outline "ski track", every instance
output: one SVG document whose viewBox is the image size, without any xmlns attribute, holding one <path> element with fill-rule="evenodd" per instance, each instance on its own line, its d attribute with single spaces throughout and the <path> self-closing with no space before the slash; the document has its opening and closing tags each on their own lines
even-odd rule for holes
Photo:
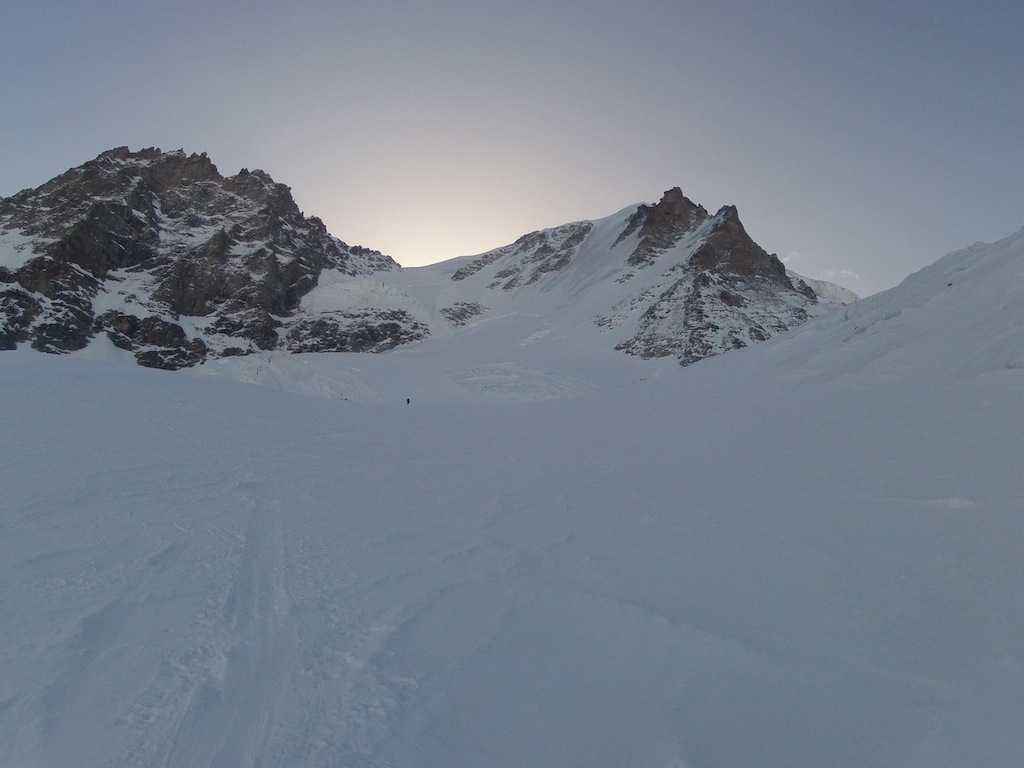
<svg viewBox="0 0 1024 768">
<path fill-rule="evenodd" d="M 370 620 L 347 585 L 352 578 L 319 541 L 317 530 L 304 528 L 303 522 L 317 519 L 317 508 L 307 486 L 312 476 L 257 478 L 252 471 L 236 490 L 246 507 L 246 524 L 231 562 L 224 598 L 208 626 L 209 675 L 187 681 L 190 691 L 178 711 L 162 766 L 211 766 L 310 765 L 376 765 L 372 752 L 393 698 L 387 687 L 375 679 L 372 658 L 389 630 L 388 624 Z M 280 705 L 298 699 L 312 703 L 299 713 Z M 282 524 L 283 509 L 288 509 L 288 525 Z"/>
<path fill-rule="evenodd" d="M 44 765 L 188 766 L 309 764 L 375 765 L 372 754 L 395 695 L 374 677 L 373 657 L 390 631 L 387 621 L 372 616 L 353 599 L 349 574 L 319 540 L 319 513 L 335 506 L 310 486 L 323 467 L 292 474 L 277 467 L 253 467 L 246 447 L 236 456 L 192 437 L 168 420 L 150 418 L 146 438 L 149 453 L 187 456 L 165 466 L 139 461 L 128 471 L 105 466 L 131 460 L 129 451 L 96 451 L 92 469 L 68 480 L 67 503 L 76 516 L 49 515 L 45 496 L 18 506 L 19 516 L 5 519 L 6 535 L 57 547 L 26 560 L 16 575 L 23 594 L 34 594 L 45 615 L 82 605 L 50 633 L 50 647 L 27 651 L 47 670 L 58 670 L 34 700 L 6 684 L 0 706 L 38 724 L 37 736 L 0 749 L 3 764 Z M 298 716 L 278 706 L 297 697 L 316 704 Z M 83 712 L 83 700 L 102 705 Z"/>
<path fill-rule="evenodd" d="M 296 637 L 289 616 L 288 595 L 284 587 L 280 514 L 278 509 L 255 504 L 251 511 L 232 586 L 224 607 L 223 626 L 231 632 L 223 650 L 223 670 L 215 680 L 201 681 L 189 698 L 188 708 L 180 714 L 172 736 L 173 747 L 162 765 L 216 766 L 221 765 L 251 766 L 267 747 L 265 741 L 274 733 L 276 693 L 287 686 L 286 677 L 295 653 Z"/>
</svg>

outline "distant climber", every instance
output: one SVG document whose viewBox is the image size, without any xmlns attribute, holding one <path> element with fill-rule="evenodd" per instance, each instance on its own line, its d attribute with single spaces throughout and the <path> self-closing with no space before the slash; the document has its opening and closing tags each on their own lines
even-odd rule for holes
<svg viewBox="0 0 1024 768">
<path fill-rule="evenodd" d="M 408 397 L 406 401 L 407 405 L 411 404 L 411 399 L 409 398 Z"/>
</svg>

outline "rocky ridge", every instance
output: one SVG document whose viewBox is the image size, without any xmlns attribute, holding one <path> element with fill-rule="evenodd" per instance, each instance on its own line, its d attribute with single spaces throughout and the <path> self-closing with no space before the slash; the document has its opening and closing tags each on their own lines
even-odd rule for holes
<svg viewBox="0 0 1024 768">
<path fill-rule="evenodd" d="M 122 146 L 34 188 L 0 201 L 0 348 L 10 349 L 23 342 L 48 353 L 79 350 L 102 333 L 119 347 L 132 351 L 142 365 L 172 369 L 192 365 L 212 355 L 228 355 L 275 349 L 384 349 L 419 337 L 426 331 L 401 318 L 339 313 L 315 318 L 303 317 L 299 302 L 325 272 L 351 277 L 398 269 L 396 262 L 379 252 L 347 244 L 330 235 L 319 218 L 303 216 L 287 188 L 259 169 L 224 178 L 207 156 L 147 149 L 135 153 Z"/>
<path fill-rule="evenodd" d="M 540 288 L 552 288 L 561 273 L 571 282 L 573 294 L 599 294 L 605 305 L 588 319 L 602 331 L 616 336 L 615 349 L 644 358 L 675 356 L 684 366 L 707 357 L 764 340 L 804 322 L 819 305 L 837 303 L 834 296 L 853 297 L 849 292 L 828 295 L 823 302 L 809 284 L 786 270 L 781 261 L 756 244 L 743 227 L 735 207 L 725 206 L 713 215 L 684 196 L 679 188 L 672 188 L 654 205 L 641 205 L 596 222 L 579 222 L 527 234 L 512 244 L 460 262 L 450 278 L 458 282 L 476 281 L 478 292 L 522 292 L 542 280 Z M 579 274 L 593 272 L 595 284 L 580 286 Z M 479 299 L 484 306 L 496 302 Z M 819 288 L 832 284 L 818 282 Z"/>
<path fill-rule="evenodd" d="M 819 294 L 749 238 L 734 207 L 726 206 L 713 215 L 673 188 L 657 204 L 633 206 L 605 219 L 576 222 L 530 233 L 494 251 L 410 271 L 377 251 L 347 244 L 329 234 L 321 221 L 300 212 L 288 188 L 257 169 L 224 178 L 206 155 L 118 148 L 33 189 L 0 200 L 0 350 L 27 344 L 40 351 L 61 353 L 81 349 L 100 336 L 132 354 L 141 365 L 171 369 L 194 365 L 210 358 L 274 350 L 297 352 L 381 352 L 437 334 L 472 333 L 480 322 L 521 314 L 524 306 L 550 327 L 584 326 L 607 339 L 607 346 L 643 358 L 675 356 L 682 365 L 760 341 L 805 321 L 819 303 Z M 850 294 L 825 291 L 830 283 L 813 283 L 828 302 Z"/>
</svg>

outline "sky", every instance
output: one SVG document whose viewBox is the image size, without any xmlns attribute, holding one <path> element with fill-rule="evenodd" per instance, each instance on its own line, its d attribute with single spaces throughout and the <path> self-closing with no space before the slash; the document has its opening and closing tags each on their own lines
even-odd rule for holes
<svg viewBox="0 0 1024 768">
<path fill-rule="evenodd" d="M 299 206 L 345 242 L 379 249 L 409 267 L 493 249 L 538 228 L 605 216 L 676 187 L 710 211 L 734 204 L 753 239 L 805 276 L 834 280 L 864 296 L 887 288 L 951 250 L 1007 237 L 1024 225 L 1024 4 L 1017 0 L 875 2 L 583 1 L 498 3 L 485 0 L 331 1 L 67 2 L 0 0 L 0 196 L 35 186 L 116 146 L 206 152 L 225 176 L 259 167 L 290 187 Z"/>
</svg>

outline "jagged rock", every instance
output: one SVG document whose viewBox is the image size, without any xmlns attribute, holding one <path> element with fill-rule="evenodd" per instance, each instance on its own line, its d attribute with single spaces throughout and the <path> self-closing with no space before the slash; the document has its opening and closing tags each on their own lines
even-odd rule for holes
<svg viewBox="0 0 1024 768">
<path fill-rule="evenodd" d="M 14 279 L 23 289 L 31 293 L 35 293 L 49 299 L 62 299 L 66 301 L 72 296 L 78 299 L 72 303 L 85 306 L 100 290 L 100 282 L 91 274 L 73 263 L 59 260 L 50 256 L 40 256 L 28 260 L 25 264 L 14 273 Z"/>
<path fill-rule="evenodd" d="M 115 346 L 135 353 L 136 360 L 143 366 L 172 370 L 195 365 L 205 357 L 207 349 L 201 339 L 190 339 L 181 326 L 155 316 L 141 318 L 111 310 L 96 319 L 96 332 L 104 331 Z"/>
<path fill-rule="evenodd" d="M 808 312 L 796 293 L 776 290 L 765 284 L 765 279 L 756 277 L 737 279 L 704 271 L 691 280 L 678 279 L 648 307 L 641 316 L 637 333 L 631 338 L 617 345 L 617 349 L 644 358 L 653 358 L 675 355 L 684 366 L 710 356 L 759 342 L 806 321 Z"/>
<path fill-rule="evenodd" d="M 0 289 L 0 350 L 11 350 L 16 348 L 18 344 L 29 340 L 30 335 L 27 329 L 32 323 L 43 311 L 43 307 L 40 301 L 19 287 Z"/>
<path fill-rule="evenodd" d="M 501 258 L 504 254 L 498 251 L 494 251 L 476 259 L 470 263 L 459 268 L 451 276 L 452 281 L 461 281 L 475 274 L 489 264 Z"/>
<path fill-rule="evenodd" d="M 684 196 L 680 188 L 676 187 L 665 192 L 659 203 L 654 206 L 640 205 L 617 240 L 616 245 L 626 239 L 639 228 L 639 241 L 627 260 L 628 265 L 641 268 L 651 264 L 659 256 L 675 245 L 683 236 L 708 219 L 707 211 Z"/>
<path fill-rule="evenodd" d="M 61 261 L 49 256 L 37 256 L 28 260 L 10 276 L 25 293 L 7 292 L 4 336 L 8 341 L 30 341 L 33 348 L 46 352 L 61 353 L 85 348 L 92 336 L 92 300 L 99 290 L 100 282 L 77 264 Z"/>
<path fill-rule="evenodd" d="M 456 327 L 465 325 L 472 318 L 487 310 L 484 306 L 476 302 L 456 302 L 453 306 L 440 309 L 441 315 L 446 319 L 451 326 Z"/>
<path fill-rule="evenodd" d="M 286 345 L 289 350 L 295 352 L 384 352 L 399 345 L 424 338 L 429 330 L 411 318 L 406 312 L 394 310 L 381 312 L 336 313 L 330 316 L 300 320 L 287 331 Z"/>
<path fill-rule="evenodd" d="M 787 288 L 793 288 L 783 264 L 776 256 L 770 255 L 750 238 L 739 219 L 736 208 L 731 205 L 722 208 L 716 216 L 719 221 L 690 259 L 690 263 L 697 269 L 746 277 L 763 277 Z"/>
<path fill-rule="evenodd" d="M 640 315 L 636 335 L 619 343 L 615 348 L 645 358 L 675 355 L 684 366 L 720 352 L 742 348 L 803 323 L 808 317 L 807 307 L 816 303 L 815 293 L 804 284 L 793 285 L 781 261 L 755 243 L 743 227 L 735 207 L 726 205 L 710 218 L 702 208 L 681 197 L 677 189 L 668 191 L 660 204 L 649 211 L 642 227 L 640 243 L 627 261 L 634 266 L 645 266 L 689 235 L 698 235 L 686 260 L 674 264 L 666 273 L 679 277 L 659 294 Z"/>
<path fill-rule="evenodd" d="M 270 313 L 258 306 L 247 306 L 239 299 L 237 307 L 230 303 L 223 308 L 223 313 L 218 315 L 216 321 L 207 329 L 212 333 L 243 340 L 251 341 L 255 348 L 261 350 L 271 350 L 277 348 L 279 341 L 277 329 L 281 326 L 281 322 L 275 319 Z M 247 345 L 248 350 L 252 351 L 252 345 Z"/>
<path fill-rule="evenodd" d="M 450 278 L 455 281 L 463 280 L 475 274 L 485 267 L 499 260 L 512 261 L 512 265 L 497 272 L 495 276 L 497 281 L 504 281 L 502 287 L 506 290 L 535 283 L 548 273 L 560 271 L 569 265 L 582 243 L 594 228 L 592 222 L 577 222 L 546 230 L 533 232 L 523 236 L 510 245 L 483 255 L 456 270 Z"/>
<path fill-rule="evenodd" d="M 181 368 L 190 367 L 204 359 L 207 352 L 207 348 L 201 339 L 193 339 L 184 347 L 148 349 L 143 348 L 136 351 L 135 356 L 139 364 L 146 367 L 170 370 L 177 370 Z"/>
<path fill-rule="evenodd" d="M 67 351 L 82 348 L 99 330 L 134 351 L 142 364 L 171 368 L 200 363 L 210 351 L 240 353 L 277 348 L 279 319 L 293 314 L 324 271 L 352 277 L 397 269 L 397 263 L 377 251 L 348 245 L 330 235 L 319 218 L 303 216 L 287 188 L 259 169 L 224 178 L 207 156 L 149 149 L 133 152 L 121 146 L 34 189 L 0 200 L 0 246 L 23 255 L 21 265 L 6 271 L 5 283 L 16 283 L 25 293 L 10 288 L 3 291 L 0 345 L 9 348 L 25 341 L 44 351 Z M 106 306 L 139 303 L 133 310 L 95 317 L 93 301 Z M 206 329 L 190 339 L 178 317 L 210 318 L 210 322 L 187 325 Z M 136 328 L 128 327 L 140 308 L 145 310 Z M 156 332 L 163 340 L 149 340 Z"/>
<path fill-rule="evenodd" d="M 154 228 L 136 215 L 136 211 L 129 204 L 120 204 L 108 201 L 100 201 L 90 206 L 83 217 L 74 224 L 46 249 L 53 260 L 63 263 L 77 264 L 96 278 L 104 278 L 113 270 L 137 265 L 154 255 L 158 241 L 158 234 Z"/>
<path fill-rule="evenodd" d="M 673 265 L 666 273 L 680 276 L 655 299 L 640 316 L 635 336 L 617 344 L 616 349 L 645 358 L 673 355 L 684 365 L 730 350 L 742 348 L 804 323 L 808 316 L 807 307 L 818 300 L 805 284 L 794 287 L 781 261 L 755 243 L 745 231 L 734 206 L 725 206 L 709 218 L 704 209 L 681 197 L 677 190 L 670 190 L 644 223 L 646 230 L 657 210 L 656 224 L 647 235 L 641 229 L 641 243 L 628 260 L 631 265 L 646 266 L 654 253 L 664 253 L 688 235 L 699 234 L 686 260 Z M 635 261 L 641 247 L 645 251 L 642 263 Z"/>
<path fill-rule="evenodd" d="M 81 307 L 58 300 L 51 303 L 44 313 L 41 321 L 36 323 L 31 340 L 32 347 L 42 352 L 61 353 L 74 351 L 84 348 L 92 337 L 92 314 Z"/>
</svg>

